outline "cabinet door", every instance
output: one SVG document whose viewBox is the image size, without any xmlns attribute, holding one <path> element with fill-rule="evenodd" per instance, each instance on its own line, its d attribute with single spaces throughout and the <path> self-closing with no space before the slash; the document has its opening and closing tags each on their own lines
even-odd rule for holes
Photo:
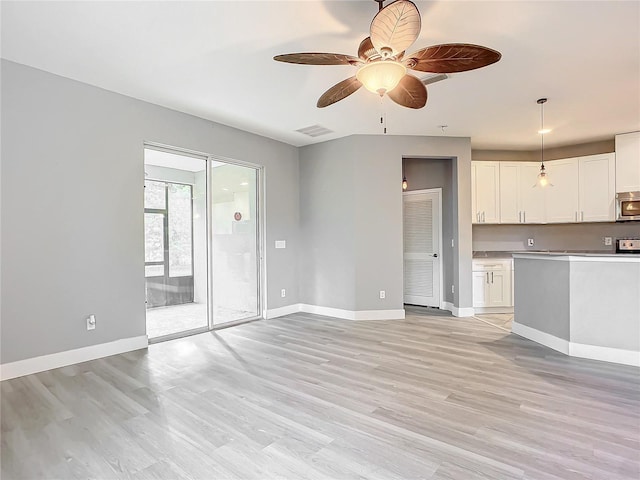
<svg viewBox="0 0 640 480">
<path fill-rule="evenodd" d="M 550 162 L 546 165 L 551 185 L 544 188 L 546 197 L 546 222 L 551 223 L 571 223 L 580 221 L 579 214 L 578 190 L 579 182 L 579 159 L 575 158 Z"/>
<path fill-rule="evenodd" d="M 487 280 L 491 273 L 483 272 L 472 272 L 473 303 L 473 307 L 482 307 L 487 306 L 488 298 L 488 292 L 489 284 Z"/>
<path fill-rule="evenodd" d="M 544 189 L 539 187 L 535 186 L 540 168 L 540 164 L 527 162 L 521 165 L 519 181 L 520 203 L 521 209 L 523 213 L 523 223 L 545 223 L 545 202 Z"/>
<path fill-rule="evenodd" d="M 487 306 L 493 307 L 504 306 L 511 306 L 511 285 L 510 270 L 498 270 L 496 271 L 489 272 L 489 287 L 488 291 L 489 295 Z"/>
<path fill-rule="evenodd" d="M 519 178 L 521 165 L 517 163 L 505 162 L 500 162 L 500 185 L 499 189 L 500 207 L 500 223 L 506 223 L 511 224 L 520 223 L 522 220 L 519 197 Z"/>
<path fill-rule="evenodd" d="M 499 223 L 500 219 L 499 214 L 499 162 L 474 162 L 474 168 L 475 172 L 474 176 L 475 190 L 475 212 L 474 217 L 475 223 Z"/>
<path fill-rule="evenodd" d="M 614 191 L 615 181 L 615 163 L 613 153 L 579 158 L 580 195 L 580 221 L 589 222 L 596 222 L 615 221 L 615 195 Z"/>
<path fill-rule="evenodd" d="M 615 189 L 616 192 L 621 192 L 640 191 L 640 132 L 633 132 L 615 136 L 615 168 L 616 172 Z"/>
</svg>

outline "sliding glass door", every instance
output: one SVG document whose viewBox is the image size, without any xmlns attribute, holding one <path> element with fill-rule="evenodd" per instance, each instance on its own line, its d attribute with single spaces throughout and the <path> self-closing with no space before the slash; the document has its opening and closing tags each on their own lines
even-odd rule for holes
<svg viewBox="0 0 640 480">
<path fill-rule="evenodd" d="M 188 333 L 209 330 L 208 301 L 206 203 L 206 157 L 199 158 L 145 148 L 145 184 L 144 207 L 146 304 L 147 310 L 147 334 L 150 339 L 170 338 Z"/>
<path fill-rule="evenodd" d="M 214 325 L 255 318 L 260 315 L 260 274 L 258 201 L 259 197 L 259 170 L 253 167 L 220 162 L 212 162 L 211 178 L 212 258 L 212 308 Z"/>
<path fill-rule="evenodd" d="M 260 168 L 236 164 L 202 155 L 187 153 L 162 147 L 145 147 L 145 190 L 144 199 L 145 265 L 147 320 L 147 335 L 153 342 L 210 330 L 217 325 L 259 318 L 261 313 L 260 223 L 259 218 Z"/>
</svg>

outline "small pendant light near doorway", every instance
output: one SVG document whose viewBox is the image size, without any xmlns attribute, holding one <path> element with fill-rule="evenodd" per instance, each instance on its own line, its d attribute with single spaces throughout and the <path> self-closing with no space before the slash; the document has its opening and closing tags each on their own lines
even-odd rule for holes
<svg viewBox="0 0 640 480">
<path fill-rule="evenodd" d="M 544 135 L 550 132 L 550 129 L 545 129 L 544 124 L 544 105 L 547 101 L 547 98 L 539 98 L 536 103 L 540 105 L 541 119 L 541 127 L 538 132 L 541 136 L 541 164 L 540 171 L 538 175 L 537 180 L 533 187 L 537 187 L 538 186 L 542 188 L 549 186 L 554 186 L 550 183 L 548 175 L 545 168 L 544 161 Z"/>
<path fill-rule="evenodd" d="M 402 171 L 403 175 L 402 184 L 402 190 L 403 192 L 407 190 L 408 188 L 408 183 L 406 177 L 404 173 L 405 167 L 404 163 L 404 159 L 402 159 Z"/>
</svg>

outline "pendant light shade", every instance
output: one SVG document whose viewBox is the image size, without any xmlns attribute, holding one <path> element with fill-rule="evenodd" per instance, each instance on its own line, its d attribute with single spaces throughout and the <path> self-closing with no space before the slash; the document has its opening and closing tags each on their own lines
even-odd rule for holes
<svg viewBox="0 0 640 480">
<path fill-rule="evenodd" d="M 541 136 L 541 164 L 540 171 L 538 175 L 537 180 L 533 187 L 539 187 L 543 188 L 549 186 L 554 186 L 550 183 L 548 175 L 545 168 L 544 161 L 544 135 L 550 132 L 550 129 L 545 129 L 544 124 L 544 105 L 547 101 L 547 98 L 541 98 L 536 101 L 540 105 L 541 113 L 541 127 L 538 132 Z"/>
</svg>

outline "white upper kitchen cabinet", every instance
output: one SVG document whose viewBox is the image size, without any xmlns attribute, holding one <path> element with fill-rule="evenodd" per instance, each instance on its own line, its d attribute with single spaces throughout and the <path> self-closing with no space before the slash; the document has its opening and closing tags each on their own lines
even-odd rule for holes
<svg viewBox="0 0 640 480">
<path fill-rule="evenodd" d="M 514 162 L 500 162 L 500 183 L 499 187 L 500 207 L 500 222 L 503 223 L 513 224 L 522 222 L 522 218 L 519 195 L 519 181 L 521 164 Z"/>
<path fill-rule="evenodd" d="M 529 162 L 521 164 L 520 171 L 519 185 L 520 195 L 520 206 L 522 214 L 522 223 L 545 223 L 546 219 L 545 210 L 545 189 L 538 186 L 535 187 L 540 169 L 540 164 Z"/>
<path fill-rule="evenodd" d="M 579 222 L 608 222 L 615 221 L 615 179 L 616 175 L 615 154 L 611 153 L 579 158 Z"/>
<path fill-rule="evenodd" d="M 547 223 L 568 223 L 581 221 L 579 215 L 579 162 L 577 158 L 573 158 L 547 162 L 546 167 L 550 183 L 545 189 L 546 201 L 546 219 Z"/>
<path fill-rule="evenodd" d="M 640 132 L 632 132 L 615 136 L 615 193 L 640 191 Z"/>
<path fill-rule="evenodd" d="M 499 185 L 500 181 L 499 170 L 499 162 L 472 162 L 472 199 L 473 223 L 500 223 L 499 197 Z"/>
<path fill-rule="evenodd" d="M 543 223 L 545 216 L 545 200 L 543 190 L 538 187 L 534 187 L 539 171 L 539 164 L 530 162 L 500 162 L 500 181 L 499 188 L 500 210 L 500 222 L 508 224 L 523 223 Z"/>
</svg>

